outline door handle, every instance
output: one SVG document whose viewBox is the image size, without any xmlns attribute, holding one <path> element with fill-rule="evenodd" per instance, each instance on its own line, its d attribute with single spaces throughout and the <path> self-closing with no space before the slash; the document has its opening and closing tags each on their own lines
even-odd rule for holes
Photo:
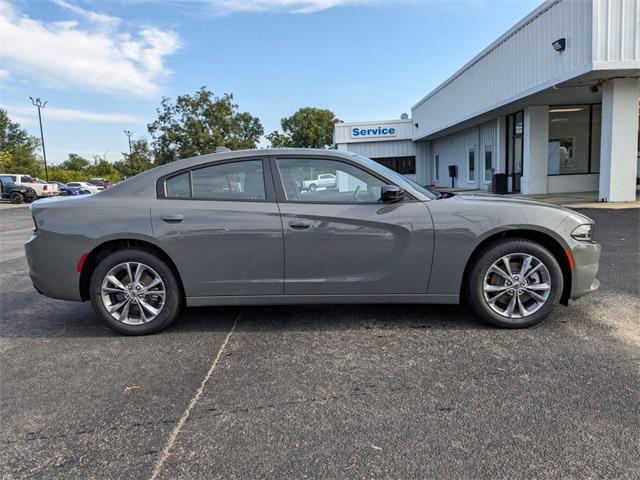
<svg viewBox="0 0 640 480">
<path fill-rule="evenodd" d="M 179 223 L 183 221 L 184 217 L 182 214 L 175 214 L 173 215 L 165 215 L 161 217 L 162 220 L 167 223 Z"/>
<path fill-rule="evenodd" d="M 313 223 L 305 221 L 301 221 L 297 220 L 299 221 L 290 221 L 289 223 L 289 227 L 295 230 L 305 230 L 310 228 L 312 224 Z"/>
</svg>

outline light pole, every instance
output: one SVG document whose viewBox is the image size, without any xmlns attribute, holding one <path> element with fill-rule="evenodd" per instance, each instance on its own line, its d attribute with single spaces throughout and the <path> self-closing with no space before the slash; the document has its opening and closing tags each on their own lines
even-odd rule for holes
<svg viewBox="0 0 640 480">
<path fill-rule="evenodd" d="M 131 137 L 133 134 L 133 132 L 129 130 L 124 130 L 125 135 L 128 137 L 129 154 L 131 155 L 132 152 Z"/>
<path fill-rule="evenodd" d="M 45 146 L 43 131 L 41 113 L 41 109 L 45 107 L 47 103 L 46 99 L 44 102 L 39 98 L 34 99 L 34 98 L 30 96 L 29 98 L 34 106 L 36 106 L 38 110 L 39 123 L 41 135 L 42 148 L 44 161 L 46 182 L 50 181 L 49 180 Z"/>
</svg>

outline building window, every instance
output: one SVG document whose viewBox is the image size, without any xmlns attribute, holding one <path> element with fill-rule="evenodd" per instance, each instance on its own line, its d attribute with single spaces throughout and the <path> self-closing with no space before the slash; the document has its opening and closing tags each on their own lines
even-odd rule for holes
<svg viewBox="0 0 640 480">
<path fill-rule="evenodd" d="M 436 153 L 434 157 L 434 182 L 439 182 L 439 153 Z"/>
<path fill-rule="evenodd" d="M 582 174 L 597 173 L 599 169 L 601 118 L 601 105 L 565 105 L 550 107 L 549 114 L 548 175 Z"/>
<path fill-rule="evenodd" d="M 468 175 L 467 179 L 469 183 L 474 183 L 476 178 L 475 173 L 475 147 L 471 146 L 468 149 Z"/>
<path fill-rule="evenodd" d="M 487 143 L 484 147 L 484 166 L 483 175 L 484 175 L 483 179 L 484 183 L 490 183 L 492 178 L 493 170 L 492 147 L 492 143 Z"/>
<path fill-rule="evenodd" d="M 408 174 L 415 174 L 416 172 L 415 156 L 404 156 L 402 157 L 393 157 L 377 158 L 373 158 L 373 160 L 397 172 L 405 175 Z"/>
</svg>

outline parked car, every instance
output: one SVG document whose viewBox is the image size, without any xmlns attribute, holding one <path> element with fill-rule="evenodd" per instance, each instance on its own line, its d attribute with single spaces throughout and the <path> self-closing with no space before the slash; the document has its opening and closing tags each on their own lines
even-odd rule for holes
<svg viewBox="0 0 640 480">
<path fill-rule="evenodd" d="M 91 302 L 99 318 L 117 331 L 128 334 L 145 334 L 161 330 L 175 320 L 182 306 L 330 303 L 458 303 L 463 297 L 478 316 L 496 326 L 511 328 L 530 327 L 547 317 L 559 302 L 563 304 L 597 290 L 600 247 L 593 239 L 594 221 L 577 212 L 530 200 L 481 195 L 437 195 L 370 159 L 346 152 L 303 149 L 239 151 L 202 156 L 178 161 L 141 173 L 97 195 L 35 203 L 30 207 L 37 228 L 25 247 L 32 281 L 38 291 L 53 298 Z M 308 191 L 301 188 L 298 178 L 310 169 L 334 172 L 340 180 L 336 189 Z"/>
<path fill-rule="evenodd" d="M 0 176 L 5 176 L 10 178 L 15 184 L 28 186 L 34 189 L 38 197 L 50 197 L 58 194 L 58 189 L 57 185 L 49 184 L 45 182 L 40 182 L 28 175 L 22 174 L 6 174 L 2 173 Z"/>
<path fill-rule="evenodd" d="M 81 187 L 70 186 L 61 182 L 53 181 L 48 182 L 51 183 L 55 183 L 58 187 L 59 191 L 59 195 L 65 196 L 69 196 L 82 195 L 92 193 L 87 190 Z"/>
<path fill-rule="evenodd" d="M 312 180 L 306 180 L 302 182 L 303 188 L 312 192 L 319 188 L 336 188 L 336 176 L 332 174 L 319 174 L 316 179 Z"/>
<path fill-rule="evenodd" d="M 67 183 L 68 188 L 69 187 L 74 187 L 78 188 L 83 189 L 90 193 L 96 193 L 100 191 L 104 190 L 104 188 L 101 188 L 87 182 L 71 182 Z"/>
<path fill-rule="evenodd" d="M 37 198 L 36 192 L 32 187 L 23 185 L 18 185 L 8 176 L 0 176 L 0 190 L 2 199 L 9 199 L 12 204 L 20 204 L 24 202 L 31 202 Z"/>
<path fill-rule="evenodd" d="M 89 183 L 96 186 L 101 189 L 105 189 L 111 187 L 112 183 L 108 180 L 103 178 L 93 178 L 88 180 L 88 184 Z"/>
</svg>

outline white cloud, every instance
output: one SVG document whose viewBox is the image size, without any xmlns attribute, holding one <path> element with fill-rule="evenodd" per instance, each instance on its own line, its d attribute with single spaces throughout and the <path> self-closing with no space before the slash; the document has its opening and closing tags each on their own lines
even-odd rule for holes
<svg viewBox="0 0 640 480">
<path fill-rule="evenodd" d="M 19 72 L 37 78 L 48 85 L 78 87 L 90 90 L 148 97 L 158 94 L 159 80 L 169 74 L 165 64 L 166 58 L 180 48 L 179 36 L 174 32 L 162 30 L 154 27 L 143 27 L 133 34 L 125 30 L 121 19 L 100 13 L 89 11 L 62 0 L 54 0 L 63 10 L 75 15 L 80 21 L 76 19 L 48 23 L 18 14 L 6 0 L 0 0 L 0 60 L 12 73 Z"/>
<path fill-rule="evenodd" d="M 246 12 L 283 11 L 293 13 L 312 13 L 339 6 L 361 4 L 368 4 L 381 3 L 381 0 L 209 0 L 210 5 L 221 13 Z"/>
<path fill-rule="evenodd" d="M 8 79 L 10 76 L 9 71 L 5 69 L 0 69 L 0 81 Z"/>
<path fill-rule="evenodd" d="M 82 121 L 112 123 L 133 123 L 141 121 L 138 117 L 123 113 L 108 113 L 94 112 L 62 108 L 56 108 L 48 105 L 42 112 L 43 116 L 48 120 L 71 121 Z M 0 108 L 7 110 L 12 119 L 22 118 L 21 124 L 25 123 L 29 124 L 33 123 L 33 119 L 37 118 L 36 107 L 24 106 L 18 106 L 0 105 Z"/>
<path fill-rule="evenodd" d="M 94 23 L 103 25 L 107 28 L 113 28 L 118 26 L 121 22 L 120 18 L 108 15 L 98 12 L 91 11 L 80 7 L 64 0 L 50 0 L 55 4 L 62 8 L 78 15 Z"/>
</svg>

